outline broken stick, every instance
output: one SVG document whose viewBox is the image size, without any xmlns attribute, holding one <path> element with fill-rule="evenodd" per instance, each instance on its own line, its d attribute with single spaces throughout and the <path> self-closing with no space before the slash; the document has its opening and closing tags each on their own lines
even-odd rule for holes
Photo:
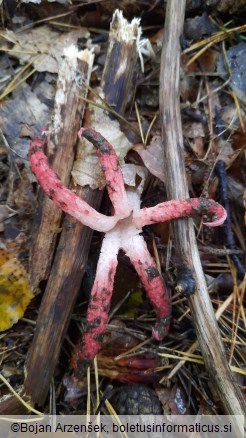
<svg viewBox="0 0 246 438">
<path fill-rule="evenodd" d="M 79 52 L 75 45 L 71 45 L 64 50 L 64 58 L 59 68 L 53 116 L 47 140 L 47 151 L 49 159 L 53 169 L 59 176 L 64 184 L 68 185 L 70 178 L 75 155 L 75 148 L 77 141 L 77 134 L 84 111 L 85 104 L 81 97 L 86 97 L 88 89 L 82 85 L 82 81 L 89 81 L 94 55 L 87 50 Z M 43 196 L 40 191 L 41 214 L 39 210 L 36 220 L 35 231 L 32 236 L 32 242 L 30 248 L 29 272 L 31 285 L 34 291 L 38 291 L 40 282 L 48 279 L 52 265 L 52 261 L 62 219 L 62 211 L 48 198 Z"/>
</svg>

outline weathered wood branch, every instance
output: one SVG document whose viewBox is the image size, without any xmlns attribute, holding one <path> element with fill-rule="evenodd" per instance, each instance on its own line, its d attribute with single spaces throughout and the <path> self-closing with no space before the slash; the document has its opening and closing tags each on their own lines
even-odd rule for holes
<svg viewBox="0 0 246 438">
<path fill-rule="evenodd" d="M 191 219 L 184 219 L 173 222 L 172 227 L 175 249 L 182 259 L 184 267 L 189 269 L 193 273 L 196 287 L 195 294 L 188 299 L 196 329 L 198 339 L 208 373 L 217 391 L 219 397 L 227 414 L 242 415 L 245 409 L 245 404 L 241 393 L 233 378 L 227 362 L 225 352 L 211 302 L 209 296 L 201 264 L 195 236 L 193 223 Z M 166 180 L 168 197 L 172 199 L 183 199 L 189 196 L 188 187 L 185 170 L 182 130 L 180 112 L 179 80 L 180 76 L 180 40 L 183 25 L 185 8 L 185 0 L 169 0 L 167 6 L 161 62 L 160 85 L 160 109 L 162 121 L 162 135 L 164 147 Z"/>
<path fill-rule="evenodd" d="M 79 87 L 79 78 L 89 81 L 94 55 L 87 50 L 78 52 L 75 46 L 72 45 L 64 51 L 65 55 L 59 69 L 53 116 L 47 141 L 47 152 L 53 169 L 59 176 L 66 186 L 69 183 L 75 155 L 75 148 L 77 141 L 77 134 L 83 114 L 85 105 L 81 97 L 87 96 L 87 88 L 84 86 Z M 32 243 L 30 247 L 30 261 L 29 265 L 30 281 L 33 289 L 37 291 L 41 281 L 48 279 L 51 268 L 55 248 L 59 234 L 59 229 L 61 225 L 63 212 L 46 196 L 40 191 L 41 214 L 38 210 L 38 216 L 35 225 L 35 231 L 32 236 Z"/>
</svg>

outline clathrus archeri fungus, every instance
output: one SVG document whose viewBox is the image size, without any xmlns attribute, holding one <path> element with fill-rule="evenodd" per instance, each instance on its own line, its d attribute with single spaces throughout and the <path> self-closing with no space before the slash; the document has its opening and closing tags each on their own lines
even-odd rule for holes
<svg viewBox="0 0 246 438">
<path fill-rule="evenodd" d="M 213 220 L 203 224 L 207 226 L 214 227 L 223 224 L 226 218 L 226 212 L 221 205 L 210 199 L 196 198 L 167 201 L 150 208 L 140 208 L 140 198 L 137 192 L 125 188 L 122 171 L 113 147 L 98 133 L 91 129 L 82 128 L 79 132 L 79 138 L 84 137 L 94 145 L 103 171 L 109 196 L 114 208 L 114 216 L 107 216 L 99 213 L 63 185 L 49 165 L 47 159 L 43 152 L 44 138 L 30 142 L 30 155 L 31 167 L 45 193 L 64 211 L 92 229 L 105 233 L 97 268 L 95 280 L 91 293 L 87 316 L 87 323 L 81 346 L 77 351 L 75 360 L 79 362 L 83 361 L 90 362 L 95 356 L 101 347 L 101 339 L 107 323 L 117 264 L 117 256 L 120 249 L 129 257 L 143 284 L 150 300 L 155 309 L 157 320 L 152 332 L 155 339 L 160 340 L 168 334 L 170 323 L 170 307 L 168 294 L 161 276 L 141 234 L 143 226 L 198 214 L 210 214 Z"/>
</svg>

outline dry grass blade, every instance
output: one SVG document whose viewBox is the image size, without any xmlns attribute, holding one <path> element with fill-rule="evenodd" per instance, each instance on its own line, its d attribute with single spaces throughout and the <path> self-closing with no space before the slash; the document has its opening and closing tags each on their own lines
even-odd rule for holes
<svg viewBox="0 0 246 438">
<path fill-rule="evenodd" d="M 167 353 L 158 353 L 158 356 L 168 358 L 179 360 L 183 360 L 186 362 L 192 362 L 197 364 L 201 364 L 204 365 L 204 360 L 203 362 L 202 356 L 194 355 L 192 355 L 197 357 L 191 357 L 186 355 L 180 356 L 175 355 Z"/>
<path fill-rule="evenodd" d="M 152 338 L 148 338 L 148 339 L 142 342 L 135 347 L 132 348 L 128 350 L 122 354 L 114 358 L 115 361 L 119 360 L 130 355 L 132 355 L 132 353 L 136 353 L 141 348 L 152 341 Z"/>
<path fill-rule="evenodd" d="M 4 99 L 6 96 L 12 92 L 28 79 L 36 70 L 36 68 L 34 68 L 30 71 L 18 81 L 18 79 L 22 76 L 24 72 L 30 68 L 34 61 L 38 59 L 39 55 L 37 55 L 30 60 L 16 75 L 10 82 L 7 86 L 4 91 L 0 96 L 0 101 Z"/>
<path fill-rule="evenodd" d="M 11 392 L 20 402 L 28 411 L 33 412 L 33 413 L 41 416 L 45 415 L 45 414 L 35 409 L 29 404 L 18 394 L 4 377 L 1 373 L 0 375 L 0 380 L 8 387 Z"/>
<path fill-rule="evenodd" d="M 123 424 L 122 423 L 115 410 L 109 401 L 106 398 L 105 403 L 105 404 L 107 408 L 110 415 L 113 416 L 115 421 L 117 421 L 117 422 L 119 426 Z M 119 431 L 121 436 L 125 438 L 128 438 L 128 435 L 124 432 Z"/>
<path fill-rule="evenodd" d="M 144 141 L 144 145 L 147 145 L 148 139 L 152 128 L 158 116 L 159 112 L 157 111 L 154 115 L 149 125 Z"/>
<path fill-rule="evenodd" d="M 135 108 L 138 124 L 139 127 L 139 131 L 143 145 L 145 142 L 144 135 L 143 133 L 141 121 L 140 115 L 137 103 L 135 100 Z"/>
<path fill-rule="evenodd" d="M 45 22 L 49 22 L 54 19 L 61 18 L 72 14 L 73 12 L 74 11 L 70 11 L 60 14 L 56 15 L 35 21 L 27 25 L 22 27 L 17 33 L 20 33 L 37 25 Z"/>
<path fill-rule="evenodd" d="M 100 403 L 99 388 L 99 377 L 98 370 L 97 357 L 95 357 L 94 360 L 94 372 L 96 387 L 96 406 L 98 407 Z"/>
<path fill-rule="evenodd" d="M 11 39 L 9 35 L 7 35 L 4 33 L 0 32 L 0 37 L 1 37 L 7 41 L 13 44 L 17 43 L 16 42 L 15 40 Z"/>
<path fill-rule="evenodd" d="M 87 425 L 89 424 L 91 412 L 90 405 L 91 396 L 90 391 L 91 390 L 90 367 L 88 367 L 87 370 L 87 402 L 86 419 Z"/>
<path fill-rule="evenodd" d="M 232 264 L 228 256 L 227 257 L 228 261 L 234 282 L 233 294 L 233 305 L 232 322 L 231 341 L 230 360 L 230 364 L 233 358 L 236 344 L 236 339 L 238 335 L 238 331 L 240 326 L 240 314 L 246 330 L 246 321 L 244 308 L 243 303 L 246 287 L 246 275 L 243 281 L 239 286 L 238 284 L 236 272 L 235 268 Z"/>
<path fill-rule="evenodd" d="M 231 372 L 232 371 L 242 375 L 246 375 L 246 370 L 242 369 L 232 365 L 230 365 Z"/>
<path fill-rule="evenodd" d="M 165 358 L 175 359 L 179 361 L 196 363 L 200 365 L 204 365 L 204 362 L 202 356 L 192 354 L 190 355 L 186 352 L 187 353 L 179 352 L 182 353 L 181 356 L 179 356 L 167 353 L 158 353 L 158 356 Z M 246 375 L 246 370 L 243 369 L 232 365 L 230 365 L 230 370 L 239 374 Z M 161 383 L 164 381 L 169 380 L 167 379 L 169 378 L 165 377 L 159 382 Z M 183 364 L 182 362 L 181 367 Z M 173 372 L 172 375 L 173 377 Z"/>
<path fill-rule="evenodd" d="M 179 362 L 174 366 L 168 375 L 161 379 L 160 383 L 161 383 L 170 379 L 178 372 L 183 365 L 187 362 L 186 357 L 192 358 L 197 357 L 197 358 L 201 357 L 193 353 L 200 347 L 197 341 L 191 345 L 187 351 L 178 351 L 173 349 L 169 349 L 174 352 L 179 352 L 184 357 L 178 358 Z M 220 318 L 223 318 L 223 314 L 229 306 L 233 301 L 234 297 L 234 293 L 231 293 L 224 302 L 220 304 L 215 314 L 217 320 L 220 320 Z M 239 374 L 245 374 L 246 371 L 241 368 L 230 365 L 231 370 L 236 372 Z M 238 341 L 234 340 L 234 344 L 238 344 L 244 347 L 245 343 L 244 339 L 239 338 L 237 334 Z M 243 295 L 245 290 L 245 279 L 238 288 L 243 288 Z M 242 305 L 242 296 L 239 302 L 240 308 Z M 224 338 L 223 341 L 226 342 L 232 342 Z M 187 313 L 189 310 L 187 308 Z M 167 349 L 167 347 L 164 348 Z"/>
<path fill-rule="evenodd" d="M 236 106 L 237 113 L 240 123 L 242 131 L 245 132 L 245 128 L 243 120 L 242 112 L 240 106 L 239 100 L 236 93 L 235 93 L 232 89 L 231 94 L 235 103 L 235 108 Z"/>
<path fill-rule="evenodd" d="M 126 118 L 113 109 L 100 95 L 100 94 L 95 91 L 89 84 L 84 81 L 81 81 L 84 86 L 90 91 L 90 93 L 102 102 L 102 105 L 99 104 L 90 99 L 88 99 L 81 97 L 85 102 L 93 106 L 95 106 L 111 113 L 116 117 L 121 120 L 134 132 L 138 135 L 139 135 L 139 133 Z"/>
<path fill-rule="evenodd" d="M 4 52 L 11 54 L 28 54 L 33 55 L 35 53 L 36 55 L 36 52 L 29 50 L 31 51 L 27 50 L 18 50 L 1 48 L 1 51 Z"/>
<path fill-rule="evenodd" d="M 210 45 L 215 44 L 222 41 L 227 38 L 232 34 L 236 32 L 240 33 L 245 32 L 246 28 L 246 24 L 244 24 L 241 26 L 234 27 L 230 29 L 226 29 L 219 32 L 217 32 L 210 37 L 206 38 L 203 40 L 191 45 L 191 46 L 184 50 L 183 53 L 189 53 L 200 48 L 201 47 Z"/>
<path fill-rule="evenodd" d="M 240 26 L 230 29 L 221 31 L 214 34 L 210 37 L 207 38 L 192 45 L 188 48 L 183 51 L 183 53 L 189 53 L 202 47 L 188 62 L 187 65 L 188 66 L 194 62 L 197 59 L 209 48 L 213 45 L 224 40 L 225 39 L 231 36 L 231 34 L 237 32 L 241 33 L 245 31 L 246 29 L 246 24 L 241 26 Z"/>
</svg>

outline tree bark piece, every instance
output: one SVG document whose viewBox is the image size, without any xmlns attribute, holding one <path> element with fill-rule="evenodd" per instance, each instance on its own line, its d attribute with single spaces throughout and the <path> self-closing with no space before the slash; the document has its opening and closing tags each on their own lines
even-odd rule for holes
<svg viewBox="0 0 246 438">
<path fill-rule="evenodd" d="M 142 31 L 140 25 L 140 20 L 136 18 L 129 23 L 123 16 L 122 12 L 117 9 L 113 16 L 111 26 L 108 51 L 101 83 L 101 86 L 104 92 L 106 102 L 117 112 L 120 114 L 124 113 L 129 97 L 129 91 L 132 86 L 132 82 L 135 69 L 134 68 L 138 56 L 137 47 Z"/>
<path fill-rule="evenodd" d="M 77 141 L 77 133 L 79 129 L 84 110 L 84 101 L 80 98 L 87 96 L 87 87 L 79 87 L 79 79 L 88 80 L 90 76 L 94 56 L 87 50 L 78 52 L 75 46 L 72 45 L 64 50 L 64 58 L 60 66 L 58 76 L 53 118 L 49 131 L 47 142 L 48 157 L 53 169 L 59 176 L 62 182 L 66 185 L 69 183 L 75 155 L 75 148 Z M 32 238 L 32 243 L 30 247 L 30 280 L 33 289 L 37 291 L 41 281 L 48 279 L 52 264 L 53 257 L 63 213 L 49 198 L 41 194 L 40 199 L 40 203 L 42 204 L 41 217 L 37 217 L 35 229 Z"/>
<path fill-rule="evenodd" d="M 63 338 L 68 324 L 86 265 L 92 235 L 92 231 L 71 218 L 66 217 L 53 265 L 39 313 L 34 339 L 29 350 L 26 364 L 25 397 L 29 398 L 32 402 L 40 405 L 44 403 L 59 355 Z M 121 48 L 117 53 L 120 58 L 115 62 L 115 52 L 109 49 L 102 79 L 103 91 L 107 88 L 108 92 L 106 101 L 114 105 L 114 108 L 120 108 L 121 115 L 124 112 L 132 83 L 132 78 L 137 59 L 136 43 L 140 34 L 138 21 L 133 20 L 131 25 L 123 18 L 122 13 L 116 11 L 113 17 L 112 27 L 118 26 L 120 28 L 118 41 Z M 98 209 L 102 196 L 102 192 L 77 187 L 76 194 L 80 196 L 94 208 Z M 121 66 L 120 72 L 117 65 Z"/>
<path fill-rule="evenodd" d="M 227 414 L 243 415 L 245 407 L 244 401 L 239 389 L 234 381 L 228 365 L 222 341 L 209 296 L 199 256 L 192 220 L 188 219 L 174 221 L 172 226 L 175 248 L 182 258 L 185 267 L 193 272 L 196 284 L 196 293 L 188 299 L 191 309 L 199 343 L 207 370 L 216 389 L 219 397 Z M 160 84 L 160 109 L 162 121 L 162 134 L 166 167 L 165 172 L 166 176 L 168 197 L 172 199 L 183 199 L 189 196 L 186 177 L 183 150 L 183 142 L 181 122 L 179 97 L 180 41 L 184 19 L 185 5 L 185 0 L 169 0 L 167 5 L 161 63 Z"/>
</svg>

